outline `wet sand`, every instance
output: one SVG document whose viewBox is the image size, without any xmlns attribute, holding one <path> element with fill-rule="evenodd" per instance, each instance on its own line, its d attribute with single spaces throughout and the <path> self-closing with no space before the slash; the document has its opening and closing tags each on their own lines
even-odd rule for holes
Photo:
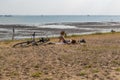
<svg viewBox="0 0 120 80">
<path fill-rule="evenodd" d="M 11 39 L 12 35 L 12 30 L 14 26 L 15 32 L 15 39 L 27 38 L 31 38 L 34 31 L 35 33 L 36 31 L 36 36 L 38 37 L 45 36 L 49 36 L 53 37 L 59 35 L 60 31 L 64 30 L 68 35 L 73 34 L 82 34 L 87 33 L 85 34 L 90 33 L 109 32 L 113 29 L 113 30 L 120 31 L 120 23 L 118 22 L 85 22 L 79 23 L 75 22 L 77 23 L 73 22 L 75 23 L 57 23 L 45 24 L 44 26 L 54 25 L 55 26 L 73 26 L 76 28 L 48 28 L 48 27 L 46 28 L 40 27 L 44 25 L 35 26 L 19 25 L 0 25 L 0 40 L 9 39 Z"/>
</svg>

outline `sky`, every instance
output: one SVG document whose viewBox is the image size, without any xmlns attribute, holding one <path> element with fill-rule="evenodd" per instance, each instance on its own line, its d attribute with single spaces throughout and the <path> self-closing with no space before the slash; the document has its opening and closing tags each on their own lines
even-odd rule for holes
<svg viewBox="0 0 120 80">
<path fill-rule="evenodd" d="M 120 0 L 0 0 L 0 15 L 4 14 L 9 15 L 7 14 L 14 15 L 120 15 Z"/>
</svg>

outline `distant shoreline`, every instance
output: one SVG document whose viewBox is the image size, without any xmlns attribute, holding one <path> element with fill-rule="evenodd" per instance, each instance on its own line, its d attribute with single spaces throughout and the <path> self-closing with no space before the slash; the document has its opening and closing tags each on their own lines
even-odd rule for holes
<svg viewBox="0 0 120 80">
<path fill-rule="evenodd" d="M 120 23 L 118 22 L 72 22 L 68 23 L 69 22 L 65 23 L 53 23 L 42 25 L 35 26 L 19 25 L 21 24 L 16 25 L 12 24 L 14 25 L 8 25 L 4 24 L 0 25 L 0 39 L 2 40 L 6 40 L 11 39 L 13 26 L 15 29 L 15 39 L 30 38 L 31 38 L 33 33 L 36 32 L 36 37 L 43 37 L 50 36 L 52 37 L 59 36 L 60 31 L 64 31 L 62 30 L 67 31 L 65 32 L 69 35 L 78 35 L 87 34 L 98 33 L 102 33 L 111 32 L 109 31 L 113 30 L 117 32 L 120 32 Z"/>
<path fill-rule="evenodd" d="M 22 24 L 33 25 L 37 25 L 49 23 L 65 23 L 63 22 L 67 23 L 82 22 L 84 23 L 85 22 L 120 22 L 120 15 L 88 15 L 90 16 L 86 15 L 1 15 L 0 20 L 0 24 Z"/>
</svg>

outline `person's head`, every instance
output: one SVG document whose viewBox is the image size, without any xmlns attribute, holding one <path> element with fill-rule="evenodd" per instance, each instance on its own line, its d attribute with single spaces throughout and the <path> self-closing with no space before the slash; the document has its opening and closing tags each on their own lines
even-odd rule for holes
<svg viewBox="0 0 120 80">
<path fill-rule="evenodd" d="M 65 35 L 65 31 L 61 31 L 60 33 L 61 35 Z"/>
<path fill-rule="evenodd" d="M 68 35 L 64 32 L 66 31 L 62 31 L 61 30 L 60 35 L 62 35 L 66 37 Z"/>
</svg>

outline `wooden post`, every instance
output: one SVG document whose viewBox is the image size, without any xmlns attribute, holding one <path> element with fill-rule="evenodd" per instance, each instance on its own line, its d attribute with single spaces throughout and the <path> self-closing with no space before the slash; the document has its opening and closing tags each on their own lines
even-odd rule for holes
<svg viewBox="0 0 120 80">
<path fill-rule="evenodd" d="M 33 36 L 33 41 L 35 41 L 35 31 L 32 36 Z"/>
<path fill-rule="evenodd" d="M 12 30 L 13 31 L 12 36 L 12 40 L 14 40 L 15 32 L 14 26 Z"/>
</svg>

